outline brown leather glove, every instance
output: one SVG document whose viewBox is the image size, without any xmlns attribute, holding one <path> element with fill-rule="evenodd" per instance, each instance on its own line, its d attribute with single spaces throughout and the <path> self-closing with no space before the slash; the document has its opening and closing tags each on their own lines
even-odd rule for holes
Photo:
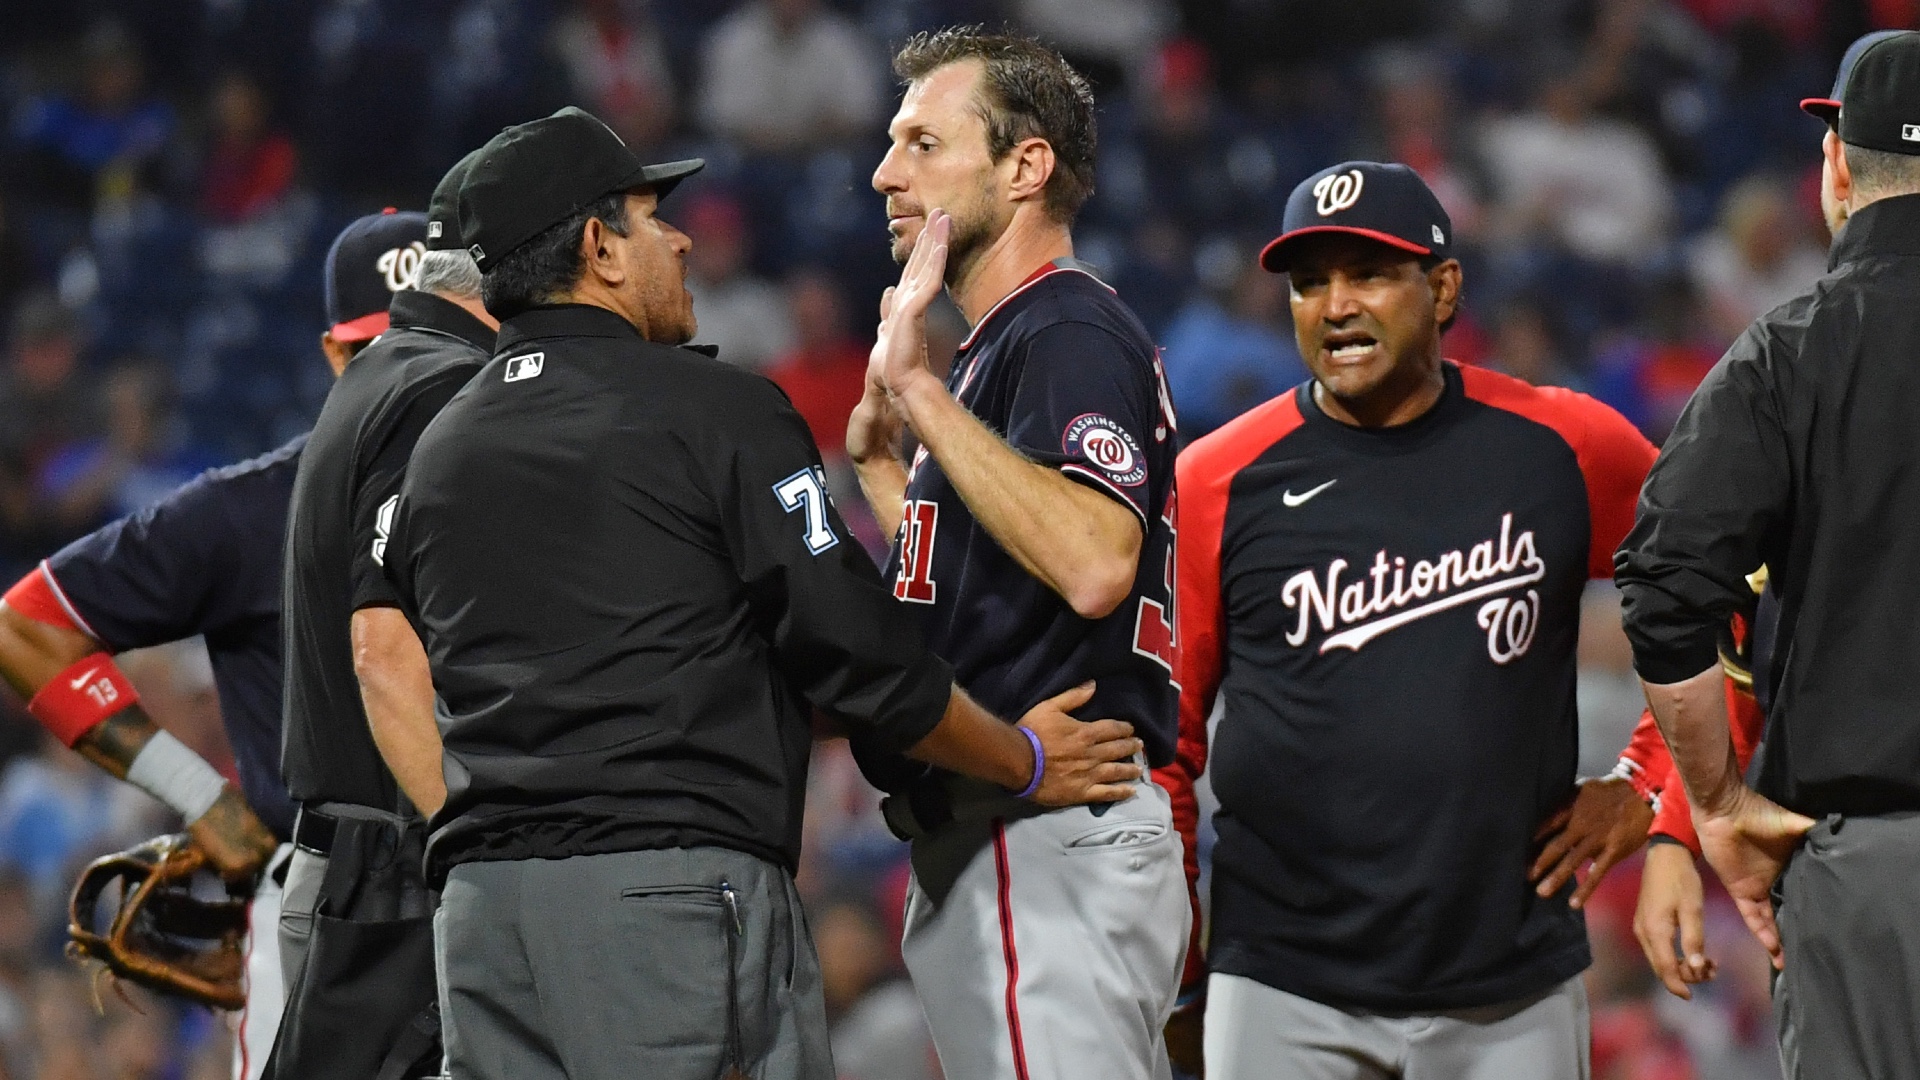
<svg viewBox="0 0 1920 1080">
<path fill-rule="evenodd" d="M 205 854 L 184 835 L 168 835 L 92 862 L 81 875 L 70 898 L 67 954 L 78 961 L 99 961 L 113 974 L 158 992 L 231 1011 L 244 1007 L 244 939 L 247 928 L 246 900 L 229 895 L 215 900 L 194 895 L 193 878 L 205 870 L 209 886 L 217 879 Z M 103 906 L 112 907 L 105 931 L 96 930 Z"/>
</svg>

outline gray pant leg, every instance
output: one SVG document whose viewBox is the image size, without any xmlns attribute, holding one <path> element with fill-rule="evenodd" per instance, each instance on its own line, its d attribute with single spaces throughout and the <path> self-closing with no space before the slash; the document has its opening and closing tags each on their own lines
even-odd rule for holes
<svg viewBox="0 0 1920 1080">
<path fill-rule="evenodd" d="M 784 869 L 740 853 L 713 847 L 460 866 L 451 873 L 441 907 L 442 988 L 451 1072 L 457 1080 L 557 1076 L 580 1080 L 612 1080 L 638 1076 L 668 1080 L 713 1080 L 735 1064 L 755 1080 L 830 1080 L 833 1074 L 818 966 L 790 877 Z M 545 1073 L 516 1068 L 508 1055 L 554 1062 Z M 511 888 L 492 879 L 511 875 Z"/>
<path fill-rule="evenodd" d="M 1774 1009 L 1785 1074 L 1791 1080 L 1913 1080 L 1920 1077 L 1920 915 L 1915 915 L 1912 898 L 1920 891 L 1920 813 L 1878 817 L 1828 817 L 1808 833 L 1806 842 L 1792 858 L 1779 886 L 1777 916 L 1786 961 L 1774 988 Z"/>
<path fill-rule="evenodd" d="M 1519 1001 L 1481 1008 L 1449 1011 L 1429 1017 L 1405 1017 L 1397 1020 L 1408 1032 L 1408 1052 L 1404 1080 L 1506 1080 L 1522 1076 L 1534 1080 L 1590 1080 L 1590 1016 L 1584 982 L 1578 977 L 1542 993 Z"/>
<path fill-rule="evenodd" d="M 1215 973 L 1209 977 L 1204 1022 L 1204 1055 L 1208 1080 L 1395 1080 L 1403 1050 L 1401 1039 L 1390 1020 L 1361 1012 L 1340 1009 L 1291 994 L 1244 977 Z"/>
<path fill-rule="evenodd" d="M 303 968 L 311 935 L 312 923 L 327 868 L 327 858 L 296 847 L 289 862 L 282 896 L 278 928 L 281 975 L 286 996 L 290 999 Z"/>
<path fill-rule="evenodd" d="M 525 954 L 518 924 L 525 862 L 483 862 L 455 866 L 449 874 L 434 921 L 435 968 L 441 1007 L 442 1033 L 447 1075 L 462 1080 L 566 1080 L 567 1075 L 545 1030 L 548 1021 Z"/>
</svg>

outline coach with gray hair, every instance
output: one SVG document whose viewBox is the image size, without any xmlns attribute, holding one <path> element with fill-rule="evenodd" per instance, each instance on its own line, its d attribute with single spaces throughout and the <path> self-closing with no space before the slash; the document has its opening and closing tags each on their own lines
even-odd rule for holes
<svg viewBox="0 0 1920 1080">
<path fill-rule="evenodd" d="M 1834 234 L 1827 276 L 1753 324 L 1705 379 L 1677 423 L 1642 492 L 1637 522 L 1615 559 L 1636 666 L 1689 796 L 1702 849 L 1775 964 L 1774 1013 L 1788 1080 L 1893 1080 L 1920 1076 L 1920 920 L 1912 901 L 1920 891 L 1920 462 L 1920 304 L 1920 32 L 1868 34 L 1848 49 L 1831 97 L 1801 103 L 1831 126 L 1823 142 L 1822 205 Z M 1767 731 L 1755 788 L 1746 786 L 1731 749 L 1718 642 L 1730 616 L 1752 600 L 1746 576 L 1764 564 L 1781 602 Z M 1711 963 L 1695 943 L 1677 960 L 1688 983 L 1710 977 Z"/>
<path fill-rule="evenodd" d="M 425 655 L 382 568 L 393 509 L 415 442 L 434 416 L 487 360 L 497 324 L 480 304 L 478 272 L 457 228 L 453 201 L 471 156 L 455 165 L 435 189 L 427 215 L 399 214 L 418 223 L 408 245 L 353 254 L 383 271 L 394 293 L 377 337 L 349 360 L 316 421 L 296 476 L 288 520 L 283 609 L 285 652 L 283 774 L 299 806 L 279 928 L 289 997 L 268 1076 L 316 1080 L 416 1075 L 409 1063 L 438 1064 L 430 920 L 434 900 L 421 871 L 426 815 L 441 802 L 440 746 L 431 724 L 433 696 Z M 404 722 L 412 715 L 430 718 L 424 728 Z"/>
</svg>

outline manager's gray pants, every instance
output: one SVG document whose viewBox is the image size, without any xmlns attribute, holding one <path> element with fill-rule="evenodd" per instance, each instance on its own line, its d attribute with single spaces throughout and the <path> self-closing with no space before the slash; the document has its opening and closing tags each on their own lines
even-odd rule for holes
<svg viewBox="0 0 1920 1080">
<path fill-rule="evenodd" d="M 1809 832 L 1774 889 L 1785 962 L 1774 986 L 1774 1011 L 1784 1071 L 1790 1080 L 1913 1080 L 1920 1077 L 1920 909 L 1920 813 L 1876 817 L 1828 816 Z"/>
<path fill-rule="evenodd" d="M 1204 1053 L 1208 1080 L 1574 1080 L 1590 1080 L 1590 1022 L 1585 986 L 1579 976 L 1523 999 L 1497 1005 L 1422 1014 L 1385 1014 L 1324 1004 L 1238 976 L 1216 973 L 1209 976 L 1204 1028 Z"/>
<path fill-rule="evenodd" d="M 448 1073 L 455 1080 L 715 1080 L 734 1071 L 757 1080 L 833 1080 L 823 996 L 815 950 L 790 876 L 781 866 L 715 846 L 566 858 L 466 863 L 451 869 L 435 919 L 435 945 Z"/>
</svg>

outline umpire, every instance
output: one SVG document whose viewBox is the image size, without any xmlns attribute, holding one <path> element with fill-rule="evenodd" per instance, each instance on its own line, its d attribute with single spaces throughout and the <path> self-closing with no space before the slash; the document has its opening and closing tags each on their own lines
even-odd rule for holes
<svg viewBox="0 0 1920 1080">
<path fill-rule="evenodd" d="M 1779 969 L 1773 1008 L 1785 1071 L 1791 1080 L 1920 1078 L 1920 922 L 1911 900 L 1920 890 L 1920 591 L 1920 363 L 1920 32 L 1885 32 L 1860 39 L 1845 56 L 1832 98 L 1802 103 L 1832 125 L 1823 142 L 1822 204 L 1834 236 L 1828 272 L 1810 292 L 1766 314 L 1747 330 L 1696 391 L 1645 484 L 1637 521 L 1616 562 L 1637 669 L 1687 789 L 1704 852 Z M 1751 595 L 1744 576 L 1765 563 L 1781 602 L 1767 734 L 1755 791 L 1744 784 L 1731 752 L 1716 642 L 1721 626 Z"/>
<path fill-rule="evenodd" d="M 504 131 L 482 149 L 460 193 L 461 227 L 482 270 L 487 309 L 504 318 L 495 357 L 421 437 L 405 483 L 386 562 L 422 627 L 438 697 L 448 801 L 433 821 L 428 874 L 446 879 L 435 932 L 450 1074 L 466 1080 L 711 1080 L 729 1070 L 770 1080 L 832 1077 L 820 976 L 794 884 L 813 708 L 924 758 L 1057 804 L 1123 798 L 1139 768 L 1122 760 L 1140 747 L 1127 724 L 1066 716 L 1091 695 L 1084 685 L 1035 709 L 1018 729 L 992 718 L 956 688 L 828 500 L 819 455 L 800 416 L 769 380 L 677 346 L 696 328 L 681 263 L 690 241 L 654 213 L 659 199 L 702 163 L 643 164 L 596 118 L 572 108 Z"/>
<path fill-rule="evenodd" d="M 289 514 L 284 584 L 285 690 L 283 773 L 299 808 L 280 928 L 289 999 L 269 1075 L 304 1080 L 387 1080 L 433 1054 L 432 897 L 420 874 L 426 828 L 407 795 L 438 805 L 438 741 L 377 747 L 363 700 L 378 701 L 395 687 L 414 686 L 430 702 L 425 660 L 381 568 L 390 519 L 408 457 L 425 425 L 488 358 L 496 325 L 478 301 L 479 276 L 459 237 L 452 204 L 466 160 L 438 184 L 427 214 L 394 214 L 389 231 L 411 229 L 415 243 L 388 269 L 412 286 L 393 295 L 383 333 L 349 363 L 324 404 L 299 466 Z M 365 649 L 365 664 L 350 646 L 396 640 L 412 643 L 412 649 Z M 382 761 L 382 747 L 398 764 L 405 793 Z"/>
</svg>

